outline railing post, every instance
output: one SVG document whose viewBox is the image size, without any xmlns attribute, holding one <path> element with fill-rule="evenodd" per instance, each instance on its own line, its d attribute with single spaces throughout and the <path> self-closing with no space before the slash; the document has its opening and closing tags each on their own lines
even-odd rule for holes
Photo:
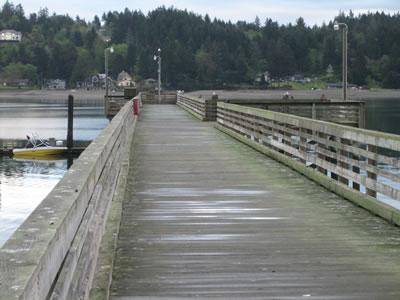
<svg viewBox="0 0 400 300">
<path fill-rule="evenodd" d="M 365 113 L 365 104 L 364 102 L 360 102 L 359 105 L 359 118 L 358 127 L 361 128 L 365 128 L 366 121 L 365 118 L 366 118 Z"/>
<path fill-rule="evenodd" d="M 358 191 L 360 191 L 360 184 L 356 182 L 353 181 L 352 186 L 352 188 Z M 354 173 L 359 174 L 360 174 L 360 167 L 355 165 L 353 165 L 352 170 Z M 352 159 L 358 160 L 359 162 L 359 156 L 357 156 L 353 154 L 351 155 Z"/>
<path fill-rule="evenodd" d="M 335 180 L 339 181 L 339 175 L 331 171 L 331 178 Z M 330 162 L 335 165 L 338 165 L 338 160 L 333 158 L 328 158 L 329 162 Z M 337 142 L 337 138 L 335 136 L 331 136 L 327 139 L 332 142 Z M 330 147 L 332 146 L 328 147 L 329 151 L 331 151 L 333 153 L 337 153 L 337 149 L 334 148 L 336 147 Z"/>
<path fill-rule="evenodd" d="M 350 165 L 349 164 L 342 161 L 342 158 L 349 157 L 349 153 L 347 151 L 341 150 L 338 149 L 338 154 L 339 152 L 340 156 L 338 160 L 338 164 L 341 168 L 345 169 L 349 169 Z M 348 186 L 349 182 L 350 181 L 346 178 L 342 176 L 339 176 L 339 181 L 344 184 Z M 340 139 L 341 144 L 348 145 L 350 144 L 349 140 L 341 138 Z"/>
<path fill-rule="evenodd" d="M 317 170 L 321 173 L 325 175 L 327 175 L 327 170 L 320 166 L 317 166 Z M 319 139 L 326 139 L 326 135 L 324 133 L 318 132 L 314 132 L 314 134 L 317 134 Z M 318 159 L 325 161 L 326 159 L 325 155 L 324 155 L 319 152 L 318 153 L 317 155 Z M 325 149 L 324 144 L 322 144 L 318 141 L 317 146 L 319 147 L 317 148 Z"/>
<path fill-rule="evenodd" d="M 307 148 L 307 139 L 303 136 L 303 132 L 307 133 L 307 130 L 300 127 L 296 130 L 298 130 L 298 134 L 300 138 L 299 143 L 299 151 L 305 155 L 306 158 Z M 300 158 L 300 161 L 305 164 L 306 164 L 307 160 L 302 158 Z"/>
<path fill-rule="evenodd" d="M 291 136 L 291 134 L 285 130 L 285 131 L 281 132 L 283 133 L 283 144 L 285 144 L 290 147 L 292 147 Z M 294 156 L 291 153 L 287 152 L 285 152 L 286 155 L 290 157 Z M 286 123 L 283 127 L 286 129 L 290 129 L 289 125 L 287 124 Z M 286 137 L 286 141 L 285 139 Z"/>
<path fill-rule="evenodd" d="M 211 101 L 207 102 L 210 104 L 206 105 L 206 119 L 209 121 L 214 121 L 216 120 L 217 108 L 218 96 L 217 94 L 213 94 L 211 98 Z"/>
<path fill-rule="evenodd" d="M 372 172 L 367 170 L 367 178 L 371 179 L 372 181 L 376 183 L 377 177 L 376 173 Z M 371 189 L 367 187 L 366 190 L 367 194 L 372 197 L 376 198 L 377 196 L 376 190 L 375 189 Z M 367 150 L 372 153 L 376 154 L 377 152 L 377 146 L 369 144 L 367 146 Z M 367 164 L 375 168 L 377 166 L 377 162 L 376 159 L 372 159 L 368 158 L 367 160 Z"/>
<path fill-rule="evenodd" d="M 312 103 L 312 119 L 316 119 L 316 107 L 315 103 Z"/>
</svg>

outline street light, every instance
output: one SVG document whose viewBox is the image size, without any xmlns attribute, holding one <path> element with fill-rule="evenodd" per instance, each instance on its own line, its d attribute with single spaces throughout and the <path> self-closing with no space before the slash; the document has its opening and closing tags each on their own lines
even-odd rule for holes
<svg viewBox="0 0 400 300">
<path fill-rule="evenodd" d="M 155 54 L 153 58 L 155 60 L 153 61 L 158 61 L 158 102 L 161 103 L 161 50 L 162 49 L 158 48 L 158 52 L 156 56 Z"/>
<path fill-rule="evenodd" d="M 106 90 L 106 98 L 108 101 L 108 89 L 109 91 L 108 84 L 108 53 L 113 53 L 114 51 L 113 47 L 109 47 L 104 50 L 105 60 L 105 70 Z"/>
<path fill-rule="evenodd" d="M 334 30 L 337 31 L 341 28 L 342 28 L 342 66 L 343 96 L 343 100 L 346 101 L 347 99 L 347 46 L 347 40 L 348 28 L 347 24 L 335 22 L 334 25 Z"/>
</svg>

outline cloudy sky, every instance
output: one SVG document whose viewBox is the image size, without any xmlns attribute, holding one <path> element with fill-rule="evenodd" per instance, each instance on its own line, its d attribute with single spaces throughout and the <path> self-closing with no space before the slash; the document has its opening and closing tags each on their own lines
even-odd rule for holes
<svg viewBox="0 0 400 300">
<path fill-rule="evenodd" d="M 299 16 L 303 17 L 308 25 L 322 24 L 322 22 L 331 20 L 341 11 L 348 12 L 351 10 L 356 14 L 371 11 L 384 11 L 388 13 L 398 13 L 400 10 L 400 0 L 245 0 L 201 0 L 162 0 L 140 1 L 104 0 L 59 0 L 55 1 L 27 0 L 10 0 L 15 4 L 22 4 L 27 15 L 32 12 L 36 12 L 41 8 L 47 7 L 51 13 L 55 12 L 58 14 L 68 14 L 73 17 L 78 15 L 87 20 L 92 20 L 95 15 L 101 16 L 104 11 L 121 11 L 127 7 L 132 10 L 140 10 L 145 13 L 158 7 L 163 5 L 167 7 L 173 6 L 180 9 L 185 9 L 203 15 L 207 13 L 212 17 L 235 22 L 239 20 L 253 21 L 257 15 L 262 21 L 268 17 L 279 22 L 284 24 L 295 21 Z"/>
</svg>

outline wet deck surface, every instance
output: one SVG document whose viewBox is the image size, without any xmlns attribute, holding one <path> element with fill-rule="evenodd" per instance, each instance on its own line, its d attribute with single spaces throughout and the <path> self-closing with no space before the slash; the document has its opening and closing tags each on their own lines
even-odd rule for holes
<svg viewBox="0 0 400 300">
<path fill-rule="evenodd" d="M 187 298 L 284 299 L 400 299 L 400 229 L 392 226 L 320 187 L 293 171 L 221 133 L 208 124 L 196 120 L 175 106 L 147 106 L 141 116 L 136 132 L 134 161 L 131 166 L 130 183 L 124 206 L 112 283 L 111 299 L 162 299 Z"/>
</svg>

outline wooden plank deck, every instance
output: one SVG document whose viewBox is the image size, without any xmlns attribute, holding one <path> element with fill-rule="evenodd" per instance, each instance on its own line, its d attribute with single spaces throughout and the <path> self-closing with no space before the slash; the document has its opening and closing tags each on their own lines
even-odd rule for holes
<svg viewBox="0 0 400 300">
<path fill-rule="evenodd" d="M 214 129 L 211 124 L 197 121 L 175 105 L 155 106 L 147 105 L 140 117 L 134 143 L 134 161 L 131 165 L 128 190 L 124 204 L 111 289 L 111 300 L 130 299 L 221 298 L 246 299 L 400 299 L 400 229 L 389 224 L 320 187 L 304 177 Z"/>
</svg>

